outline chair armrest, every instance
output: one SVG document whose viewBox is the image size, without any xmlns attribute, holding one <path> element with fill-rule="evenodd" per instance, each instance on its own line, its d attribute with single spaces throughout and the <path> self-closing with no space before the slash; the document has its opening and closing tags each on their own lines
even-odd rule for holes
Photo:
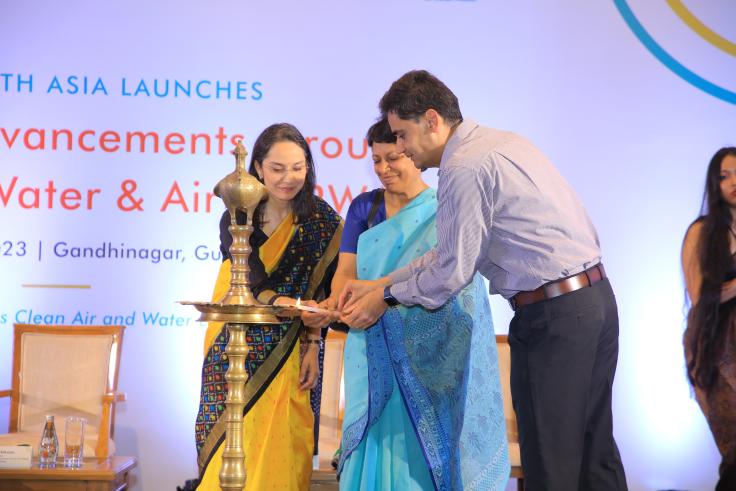
<svg viewBox="0 0 736 491">
<path fill-rule="evenodd" d="M 98 437 L 98 442 L 95 451 L 95 456 L 99 458 L 103 458 L 107 457 L 108 445 L 108 440 L 110 433 L 111 406 L 117 402 L 124 402 L 126 399 L 126 394 L 119 392 L 108 392 L 102 396 L 102 412 Z"/>
<path fill-rule="evenodd" d="M 12 397 L 12 390 L 0 390 L 0 398 L 5 397 Z"/>
<path fill-rule="evenodd" d="M 127 398 L 126 394 L 121 392 L 107 392 L 103 397 L 103 403 L 107 403 L 126 402 Z"/>
</svg>

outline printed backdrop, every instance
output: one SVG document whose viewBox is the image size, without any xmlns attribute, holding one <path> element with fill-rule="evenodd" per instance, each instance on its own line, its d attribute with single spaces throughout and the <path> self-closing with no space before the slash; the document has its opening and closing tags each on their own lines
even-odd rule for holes
<svg viewBox="0 0 736 491">
<path fill-rule="evenodd" d="M 272 122 L 293 122 L 308 138 L 315 154 L 320 194 L 344 216 L 352 196 L 377 185 L 363 136 L 377 114 L 377 101 L 393 80 L 411 68 L 429 68 L 458 94 L 464 114 L 484 124 L 523 133 L 544 150 L 579 193 L 596 223 L 621 312 L 621 349 L 615 389 L 615 428 L 631 489 L 713 489 L 719 457 L 684 376 L 682 346 L 684 292 L 678 254 L 683 233 L 699 209 L 707 162 L 718 147 L 736 144 L 736 5 L 726 0 L 699 2 L 630 0 L 531 2 L 452 0 L 141 2 L 66 2 L 6 0 L 0 10 L 0 388 L 9 387 L 13 323 L 126 324 L 120 383 L 129 400 L 118 409 L 116 441 L 119 454 L 139 456 L 134 490 L 171 489 L 196 473 L 193 425 L 197 405 L 204 329 L 191 308 L 178 305 L 177 300 L 209 300 L 219 261 L 217 224 L 223 205 L 210 194 L 215 182 L 233 169 L 232 144 L 241 138 L 249 149 L 260 131 Z M 492 298 L 497 331 L 505 333 L 511 313 L 502 299 Z M 0 399 L 0 429 L 7 424 L 9 403 Z"/>
</svg>

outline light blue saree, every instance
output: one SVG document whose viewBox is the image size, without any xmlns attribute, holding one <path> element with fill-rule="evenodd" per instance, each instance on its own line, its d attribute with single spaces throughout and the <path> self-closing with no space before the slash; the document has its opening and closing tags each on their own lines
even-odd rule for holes
<svg viewBox="0 0 736 491">
<path fill-rule="evenodd" d="M 505 488 L 509 473 L 506 433 L 494 335 L 486 289 L 480 275 L 473 282 L 439 309 L 430 311 L 418 306 L 390 308 L 376 324 L 366 331 L 350 330 L 345 351 L 345 378 L 346 406 L 343 426 L 342 453 L 339 465 L 341 490 L 501 490 Z M 436 244 L 435 214 L 437 205 L 435 190 L 427 189 L 393 217 L 361 234 L 358 245 L 357 262 L 358 277 L 362 279 L 379 278 L 419 257 Z"/>
</svg>

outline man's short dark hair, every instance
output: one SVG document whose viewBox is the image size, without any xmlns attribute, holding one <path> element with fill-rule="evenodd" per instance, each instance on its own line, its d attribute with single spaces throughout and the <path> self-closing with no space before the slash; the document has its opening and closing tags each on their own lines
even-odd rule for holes
<svg viewBox="0 0 736 491">
<path fill-rule="evenodd" d="M 393 133 L 386 117 L 383 117 L 371 126 L 368 131 L 366 137 L 369 147 L 376 143 L 380 143 L 395 144 L 397 140 L 396 136 Z"/>
<path fill-rule="evenodd" d="M 429 109 L 435 109 L 450 125 L 463 120 L 458 100 L 454 93 L 441 81 L 433 75 L 425 70 L 415 70 L 406 73 L 392 84 L 390 88 L 384 95 L 379 104 L 379 108 L 383 117 L 392 112 L 402 119 L 411 119 L 415 121 Z"/>
</svg>

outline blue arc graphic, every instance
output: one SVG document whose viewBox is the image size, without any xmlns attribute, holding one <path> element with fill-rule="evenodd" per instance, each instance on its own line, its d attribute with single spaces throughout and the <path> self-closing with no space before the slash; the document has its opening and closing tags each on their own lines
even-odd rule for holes
<svg viewBox="0 0 736 491">
<path fill-rule="evenodd" d="M 614 3 L 629 27 L 645 47 L 661 62 L 668 68 L 680 77 L 697 88 L 715 97 L 732 104 L 736 104 L 736 93 L 714 84 L 706 80 L 688 69 L 675 59 L 660 46 L 644 28 L 633 13 L 626 0 L 614 0 Z"/>
</svg>

